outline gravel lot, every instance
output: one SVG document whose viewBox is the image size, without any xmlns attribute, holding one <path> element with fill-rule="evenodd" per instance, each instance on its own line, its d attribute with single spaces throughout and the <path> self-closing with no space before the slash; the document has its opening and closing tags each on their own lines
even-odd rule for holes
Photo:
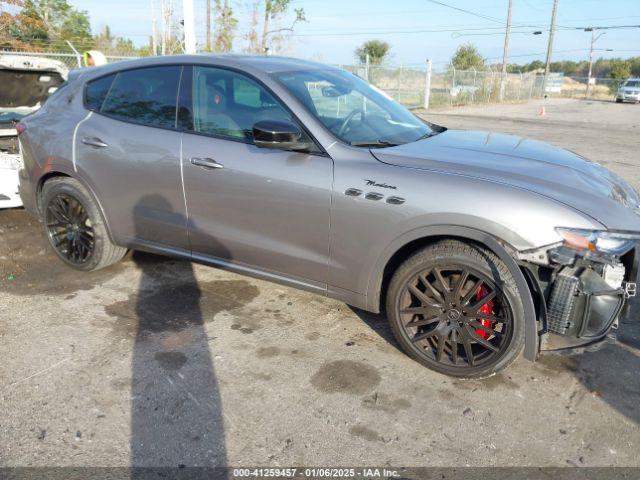
<svg viewBox="0 0 640 480">
<path fill-rule="evenodd" d="M 637 321 L 621 325 L 617 342 L 579 355 L 547 355 L 535 364 L 520 359 L 509 370 L 486 381 L 458 381 L 433 373 L 412 361 L 398 350 L 383 319 L 325 298 L 209 268 L 137 252 L 115 267 L 87 275 L 67 269 L 48 251 L 37 222 L 20 210 L 0 211 L 0 466 L 254 465 L 275 466 L 310 465 L 483 466 L 640 466 L 637 450 L 640 440 L 640 327 Z M 452 128 L 494 130 L 530 136 L 571 149 L 608 166 L 640 188 L 640 106 L 560 100 L 430 113 L 426 118 Z M 541 104 L 546 106 L 546 117 L 538 116 Z"/>
</svg>

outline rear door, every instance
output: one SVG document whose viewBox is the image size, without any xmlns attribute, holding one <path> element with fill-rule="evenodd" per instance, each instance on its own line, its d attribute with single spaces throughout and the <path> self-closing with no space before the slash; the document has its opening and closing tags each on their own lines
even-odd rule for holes
<svg viewBox="0 0 640 480">
<path fill-rule="evenodd" d="M 180 109 L 191 117 L 185 126 L 182 155 L 185 193 L 189 217 L 188 229 L 194 257 L 203 256 L 253 268 L 312 288 L 325 289 L 327 280 L 328 246 L 333 163 L 331 158 L 318 152 L 307 153 L 259 148 L 253 144 L 252 126 L 260 120 L 294 120 L 289 112 L 263 85 L 241 73 L 218 68 L 194 66 L 191 82 L 184 82 Z"/>
<path fill-rule="evenodd" d="M 75 137 L 75 161 L 78 172 L 92 183 L 116 240 L 125 245 L 134 241 L 189 250 L 186 229 L 186 212 L 182 188 L 180 159 L 181 135 L 176 129 L 177 96 L 182 70 L 182 66 L 158 66 L 123 71 L 88 83 L 85 92 L 85 104 L 92 112 L 78 125 Z"/>
</svg>

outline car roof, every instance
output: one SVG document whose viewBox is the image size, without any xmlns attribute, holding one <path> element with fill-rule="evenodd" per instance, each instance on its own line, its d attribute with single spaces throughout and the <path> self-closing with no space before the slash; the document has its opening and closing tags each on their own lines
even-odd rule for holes
<svg viewBox="0 0 640 480">
<path fill-rule="evenodd" d="M 334 69 L 336 68 L 318 62 L 286 57 L 231 54 L 197 54 L 195 55 L 171 55 L 144 57 L 137 59 L 119 61 L 102 66 L 79 69 L 78 73 L 85 78 L 94 78 L 100 75 L 127 69 L 138 68 L 148 66 L 156 66 L 187 63 L 226 67 L 255 72 L 268 73 L 276 73 L 289 71 Z"/>
<path fill-rule="evenodd" d="M 212 60 L 214 64 L 216 60 L 236 63 L 240 66 L 249 66 L 263 71 L 269 73 L 298 70 L 321 69 L 331 68 L 321 63 L 289 57 L 249 55 L 230 54 L 228 55 L 202 55 L 198 57 L 205 57 Z"/>
</svg>

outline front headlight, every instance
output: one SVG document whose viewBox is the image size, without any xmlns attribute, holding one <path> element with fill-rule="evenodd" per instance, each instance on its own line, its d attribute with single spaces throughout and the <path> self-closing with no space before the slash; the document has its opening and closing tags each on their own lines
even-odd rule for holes
<svg viewBox="0 0 640 480">
<path fill-rule="evenodd" d="M 587 251 L 604 253 L 618 256 L 622 255 L 632 249 L 640 240 L 640 233 L 611 231 L 576 229 L 560 227 L 555 229 L 563 239 L 563 245 L 568 248 L 579 251 Z"/>
</svg>

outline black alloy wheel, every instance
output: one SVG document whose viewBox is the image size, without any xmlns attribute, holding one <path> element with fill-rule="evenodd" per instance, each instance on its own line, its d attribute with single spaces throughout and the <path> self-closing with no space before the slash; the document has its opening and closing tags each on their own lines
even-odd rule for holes
<svg viewBox="0 0 640 480">
<path fill-rule="evenodd" d="M 59 193 L 47 202 L 45 213 L 45 228 L 51 244 L 56 251 L 64 260 L 73 265 L 82 265 L 88 262 L 93 255 L 95 242 L 93 227 L 86 209 L 79 200 L 68 194 Z"/>
<path fill-rule="evenodd" d="M 399 308 L 399 314 L 406 334 L 412 343 L 423 349 L 425 354 L 430 361 L 455 367 L 471 367 L 480 366 L 500 355 L 508 344 L 511 333 L 512 313 L 505 296 L 487 276 L 467 266 L 450 265 L 424 270 L 406 282 Z"/>
<path fill-rule="evenodd" d="M 437 372 L 461 378 L 486 378 L 505 368 L 517 358 L 524 345 L 524 311 L 522 299 L 510 270 L 496 255 L 480 246 L 456 240 L 441 240 L 418 251 L 405 260 L 393 274 L 386 292 L 386 312 L 394 335 L 403 350 L 420 363 Z"/>
</svg>

